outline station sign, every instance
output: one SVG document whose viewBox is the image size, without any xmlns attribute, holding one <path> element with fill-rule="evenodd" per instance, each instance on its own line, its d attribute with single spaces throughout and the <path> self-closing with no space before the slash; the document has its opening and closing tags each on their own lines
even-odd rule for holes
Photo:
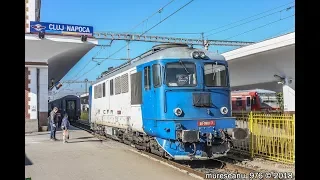
<svg viewBox="0 0 320 180">
<path fill-rule="evenodd" d="M 87 35 L 88 37 L 92 37 L 93 35 L 93 27 L 91 26 L 76 25 L 64 24 L 54 23 L 46 22 L 42 22 L 30 21 L 30 33 L 33 33 L 44 32 L 47 34 L 66 35 L 76 36 Z"/>
</svg>

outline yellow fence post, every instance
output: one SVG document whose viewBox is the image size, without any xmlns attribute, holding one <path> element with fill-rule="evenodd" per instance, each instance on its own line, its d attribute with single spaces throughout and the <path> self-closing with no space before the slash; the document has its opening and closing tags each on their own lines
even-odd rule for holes
<svg viewBox="0 0 320 180">
<path fill-rule="evenodd" d="M 292 120 L 292 125 L 293 131 L 292 129 L 293 134 L 292 132 L 293 142 L 293 160 L 292 158 L 294 164 L 295 162 L 295 114 L 293 114 L 292 118 L 293 122 Z"/>
<path fill-rule="evenodd" d="M 246 128 L 250 129 L 249 130 L 249 136 L 246 142 L 245 147 L 247 148 L 243 148 L 244 141 L 237 143 L 234 149 L 238 150 L 243 151 L 248 154 L 252 157 L 258 156 L 263 157 L 267 159 L 284 163 L 294 164 L 295 160 L 295 114 L 291 115 L 280 113 L 269 113 L 250 111 L 250 113 L 246 114 L 246 119 L 244 119 L 244 114 L 237 114 L 237 120 L 241 123 L 247 122 Z"/>
<path fill-rule="evenodd" d="M 250 138 L 249 136 L 250 140 L 250 145 L 249 149 L 251 150 L 249 150 L 251 155 L 252 158 L 254 154 L 253 149 L 253 131 L 252 133 L 253 127 L 253 114 L 251 110 L 248 120 L 249 118 L 249 128 Z"/>
</svg>

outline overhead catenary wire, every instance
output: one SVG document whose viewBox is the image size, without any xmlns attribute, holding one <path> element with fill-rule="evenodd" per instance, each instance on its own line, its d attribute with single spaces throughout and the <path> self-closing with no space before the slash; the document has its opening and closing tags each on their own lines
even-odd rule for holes
<svg viewBox="0 0 320 180">
<path fill-rule="evenodd" d="M 242 19 L 238 21 L 234 22 L 221 26 L 217 28 L 215 28 L 205 32 L 186 32 L 168 33 L 147 33 L 150 35 L 178 35 L 176 34 L 183 35 L 190 35 L 197 34 L 201 35 L 203 33 L 208 33 L 212 31 L 217 30 L 230 25 L 238 23 L 251 18 L 254 17 L 261 15 L 266 13 L 280 8 L 288 5 L 293 3 L 295 2 L 291 2 L 268 10 L 261 13 L 259 13 L 255 15 Z M 295 7 L 294 5 L 289 7 L 275 12 L 259 18 L 255 19 L 256 20 L 267 17 L 268 16 L 278 13 L 289 8 Z M 205 36 L 207 37 L 211 35 L 213 35 L 212 34 Z M 253 21 L 248 21 L 251 22 Z M 226 29 L 227 30 L 230 28 Z M 246 24 L 245 22 L 244 24 Z M 241 25 L 243 25 L 242 23 Z M 240 26 L 239 24 L 238 26 Z M 235 27 L 237 27 L 236 25 Z"/>
<path fill-rule="evenodd" d="M 283 11 L 285 10 L 289 10 L 287 9 L 290 8 L 290 9 L 296 7 L 294 6 L 290 6 L 290 7 L 283 9 L 276 12 L 271 13 L 266 15 L 252 20 L 236 25 L 229 28 L 224 29 L 220 31 L 212 33 L 208 35 L 206 35 L 206 38 L 215 34 L 216 34 L 227 31 L 228 30 L 232 29 L 236 27 L 243 26 L 241 25 L 247 24 L 254 21 L 264 18 L 266 18 L 267 17 Z"/>
<path fill-rule="evenodd" d="M 286 18 L 282 18 L 278 20 L 270 22 L 270 23 L 257 27 L 244 32 L 238 34 L 225 39 L 223 40 L 228 40 L 235 37 L 242 35 L 255 30 L 262 28 L 275 23 L 289 18 L 295 16 L 295 14 L 293 14 L 293 15 L 285 17 Z"/>
<path fill-rule="evenodd" d="M 287 34 L 291 33 L 295 31 L 295 27 L 294 26 L 289 28 L 288 28 L 284 30 L 278 31 L 279 32 L 272 34 L 274 35 L 268 36 L 268 37 L 263 39 L 263 41 L 277 37 Z"/>
<path fill-rule="evenodd" d="M 275 10 L 281 7 L 286 6 L 289 4 L 295 3 L 293 2 L 295 1 L 288 3 L 287 3 L 283 5 L 270 9 L 261 13 L 256 14 L 252 16 L 239 20 L 225 25 L 212 29 L 205 32 L 203 33 L 207 33 L 206 34 L 212 31 L 223 28 L 224 27 L 237 23 L 251 18 L 254 17 L 258 16 L 265 13 Z"/>
<path fill-rule="evenodd" d="M 171 14 L 162 20 L 158 23 L 147 30 L 143 33 L 140 35 L 144 35 L 145 34 L 160 24 L 164 21 L 168 19 L 170 17 L 175 14 L 188 5 L 195 0 L 190 0 L 190 1 Z M 103 60 L 99 63 L 98 63 L 94 66 L 88 71 L 83 74 L 79 77 L 74 80 L 76 80 L 80 79 L 82 77 L 93 70 L 94 69 L 101 64 L 107 59 L 112 57 L 112 56 L 116 54 L 126 47 L 128 46 L 126 45 L 124 46 L 115 52 L 110 55 L 104 60 Z M 69 83 L 67 87 L 71 86 L 70 85 Z M 170 1 L 169 3 L 170 3 L 174 1 Z M 167 3 L 164 7 L 168 5 Z M 59 90 L 58 94 L 60 92 Z M 162 7 L 161 9 L 163 9 Z"/>
<path fill-rule="evenodd" d="M 175 14 L 188 5 L 195 0 L 190 0 L 190 1 L 178 9 L 174 12 L 172 13 L 168 16 L 162 20 L 160 21 L 156 24 L 138 36 L 141 36 L 145 34 L 160 24 L 164 21 L 166 20 Z M 102 63 L 109 58 L 116 54 L 122 50 L 126 47 L 127 47 L 127 44 L 112 54 L 108 56 L 108 57 L 101 61 L 101 63 Z M 132 42 L 128 42 L 129 45 Z"/>
<path fill-rule="evenodd" d="M 155 15 L 159 13 L 161 11 L 166 7 L 171 4 L 171 3 L 175 1 L 176 0 L 171 0 L 171 1 L 162 7 L 151 15 L 135 26 L 128 31 L 130 31 L 136 28 L 142 24 L 147 21 Z"/>
<path fill-rule="evenodd" d="M 176 34 L 183 35 L 189 35 L 196 34 L 201 35 L 201 32 L 180 32 L 176 33 L 147 33 L 150 35 L 178 35 Z"/>
<path fill-rule="evenodd" d="M 172 0 L 166 4 L 160 8 L 161 9 L 154 12 L 154 13 L 136 25 L 134 27 L 130 28 L 129 32 L 130 31 L 132 31 L 133 30 L 142 24 L 146 21 L 151 18 L 158 13 L 159 13 L 160 10 L 162 10 L 169 5 L 175 1 L 176 0 Z M 92 63 L 92 59 L 94 59 L 94 57 L 95 57 L 100 54 L 100 53 L 102 49 L 102 47 L 95 55 L 91 60 L 87 60 L 89 61 L 82 67 L 84 68 L 81 68 L 75 76 L 72 76 L 74 77 L 70 79 L 72 79 L 76 78 L 79 74 L 81 72 L 90 64 L 91 61 Z M 62 84 L 64 84 L 63 82 Z M 99 63 L 98 64 L 99 66 Z"/>
<path fill-rule="evenodd" d="M 149 31 L 156 27 L 156 26 L 160 24 L 167 19 L 178 12 L 182 9 L 188 5 L 195 0 L 192 0 L 190 1 L 183 6 L 181 7 L 177 10 L 165 18 L 155 25 L 150 28 L 140 35 L 141 36 L 145 34 Z M 126 45 L 124 46 L 114 53 L 107 58 L 106 59 L 110 58 L 112 56 L 120 51 L 126 47 L 128 45 Z M 91 71 L 96 67 L 99 65 L 97 65 L 95 66 L 81 76 L 81 77 L 85 75 Z M 102 63 L 106 60 L 104 60 L 100 63 Z M 77 80 L 80 78 L 76 79 Z"/>
<path fill-rule="evenodd" d="M 260 46 L 252 49 L 250 50 L 254 50 L 264 48 L 268 46 L 269 46 L 282 43 L 285 42 L 291 41 L 295 38 L 290 38 L 292 39 L 289 39 L 277 42 L 270 44 L 266 44 L 268 45 Z M 232 56 L 243 53 L 244 52 L 239 52 L 235 53 L 228 56 Z M 221 54 L 225 53 L 227 52 L 223 52 Z M 234 48 L 232 51 L 235 50 Z M 259 43 L 258 41 L 257 43 Z M 228 52 L 230 52 L 229 50 Z"/>
<path fill-rule="evenodd" d="M 87 64 L 88 66 L 90 62 L 93 62 L 89 59 L 87 63 L 84 65 L 82 69 L 80 69 L 74 77 L 74 78 L 78 76 L 80 72 L 86 68 L 87 66 Z M 100 54 L 103 48 L 100 48 L 98 52 L 96 53 L 94 57 L 95 57 Z M 62 84 L 64 84 L 63 82 Z"/>
</svg>

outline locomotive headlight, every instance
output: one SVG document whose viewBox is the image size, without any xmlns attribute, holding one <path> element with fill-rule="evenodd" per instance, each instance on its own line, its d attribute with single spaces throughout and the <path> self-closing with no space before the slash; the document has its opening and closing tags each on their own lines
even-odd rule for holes
<svg viewBox="0 0 320 180">
<path fill-rule="evenodd" d="M 198 59 L 200 57 L 200 53 L 198 51 L 194 51 L 192 54 L 192 57 L 196 59 Z"/>
<path fill-rule="evenodd" d="M 205 59 L 206 57 L 206 56 L 204 52 L 199 52 L 199 55 L 201 59 Z"/>
<path fill-rule="evenodd" d="M 174 114 L 177 116 L 181 116 L 183 112 L 181 108 L 175 108 L 174 110 Z"/>
<path fill-rule="evenodd" d="M 224 115 L 228 113 L 228 108 L 226 107 L 222 107 L 220 110 L 221 114 L 225 114 Z"/>
</svg>

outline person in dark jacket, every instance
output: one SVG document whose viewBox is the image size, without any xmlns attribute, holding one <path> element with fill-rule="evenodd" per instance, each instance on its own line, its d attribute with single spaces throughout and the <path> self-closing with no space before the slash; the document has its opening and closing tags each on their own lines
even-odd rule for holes
<svg viewBox="0 0 320 180">
<path fill-rule="evenodd" d="M 64 117 L 62 120 L 61 127 L 63 131 L 63 143 L 67 143 L 66 139 L 69 139 L 69 131 L 68 131 L 70 127 L 70 123 L 68 119 L 68 115 L 66 113 Z"/>
<path fill-rule="evenodd" d="M 61 127 L 62 117 L 61 118 L 62 114 L 62 110 L 60 109 L 58 109 L 57 113 L 56 113 L 58 121 L 58 128 L 60 128 Z"/>
<path fill-rule="evenodd" d="M 58 110 L 57 106 L 56 108 L 55 106 L 52 111 L 50 113 L 50 118 L 49 116 L 50 124 L 50 139 L 54 141 L 57 140 L 56 137 L 56 130 L 58 123 L 57 115 L 56 114 Z"/>
</svg>

